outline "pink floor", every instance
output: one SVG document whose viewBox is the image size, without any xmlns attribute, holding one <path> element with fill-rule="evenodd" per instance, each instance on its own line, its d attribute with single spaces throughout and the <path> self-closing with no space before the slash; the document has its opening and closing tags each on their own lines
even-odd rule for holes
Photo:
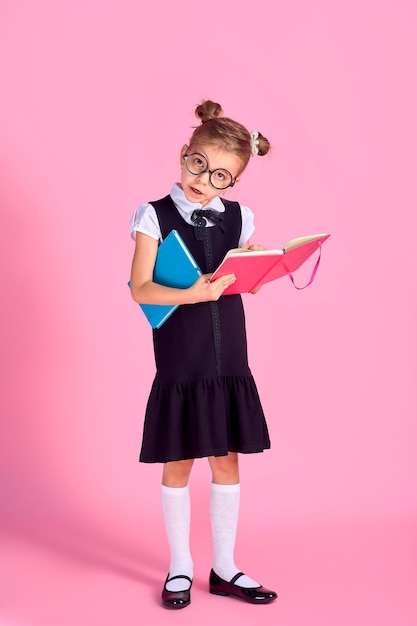
<svg viewBox="0 0 417 626">
<path fill-rule="evenodd" d="M 280 598 L 271 606 L 251 606 L 234 599 L 211 596 L 207 591 L 207 576 L 210 565 L 210 549 L 204 528 L 193 529 L 192 540 L 196 567 L 191 606 L 183 611 L 165 611 L 159 602 L 161 584 L 165 575 L 166 555 L 165 541 L 159 524 L 152 527 L 148 522 L 136 535 L 129 529 L 101 532 L 97 529 L 60 523 L 20 525 L 20 531 L 4 528 L 1 539 L 1 593 L 0 626 L 101 626 L 157 624 L 199 624 L 228 623 L 241 625 L 278 624 L 285 626 L 383 626 L 387 625 L 412 626 L 417 625 L 417 600 L 416 533 L 411 524 L 374 522 L 308 526 L 281 527 L 278 522 L 263 526 L 258 541 L 245 526 L 239 536 L 237 555 L 251 575 L 257 575 L 263 584 L 277 590 Z"/>
</svg>

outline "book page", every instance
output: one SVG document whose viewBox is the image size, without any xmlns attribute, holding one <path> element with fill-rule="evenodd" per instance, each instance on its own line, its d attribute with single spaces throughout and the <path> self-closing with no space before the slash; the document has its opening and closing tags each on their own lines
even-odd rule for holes
<svg viewBox="0 0 417 626">
<path fill-rule="evenodd" d="M 230 257 L 233 257 L 242 254 L 247 254 L 263 256 L 282 254 L 291 249 L 293 249 L 305 244 L 316 241 L 324 242 L 329 236 L 329 235 L 325 233 L 317 234 L 298 237 L 291 240 L 281 249 L 270 249 L 258 251 L 252 250 L 248 248 L 237 248 L 229 250 L 226 254 L 223 261 Z"/>
<path fill-rule="evenodd" d="M 265 250 L 251 250 L 247 248 L 235 248 L 237 249 L 232 249 L 227 252 L 223 260 L 224 261 L 229 258 L 237 256 L 243 254 L 248 254 L 254 256 L 271 256 L 281 255 L 284 253 L 284 249 L 272 250 L 269 249 Z"/>
<path fill-rule="evenodd" d="M 300 237 L 293 239 L 288 242 L 284 248 L 284 251 L 286 251 L 297 247 L 316 240 L 320 240 L 323 241 L 328 238 L 329 234 L 323 233 L 322 234 L 318 234 Z"/>
</svg>

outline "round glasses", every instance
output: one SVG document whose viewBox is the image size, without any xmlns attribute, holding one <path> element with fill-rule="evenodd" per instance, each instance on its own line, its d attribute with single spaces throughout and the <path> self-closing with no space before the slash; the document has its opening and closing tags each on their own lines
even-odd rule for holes
<svg viewBox="0 0 417 626">
<path fill-rule="evenodd" d="M 184 158 L 187 171 L 191 174 L 196 176 L 209 172 L 209 180 L 212 186 L 217 189 L 225 189 L 234 185 L 235 181 L 232 175 L 228 170 L 220 168 L 211 171 L 208 166 L 208 162 L 205 156 L 199 153 L 193 153 L 189 155 L 184 155 Z"/>
</svg>

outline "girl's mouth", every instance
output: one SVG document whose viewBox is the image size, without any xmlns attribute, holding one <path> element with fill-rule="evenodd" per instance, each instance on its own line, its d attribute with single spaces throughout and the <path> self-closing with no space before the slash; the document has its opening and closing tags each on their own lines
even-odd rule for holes
<svg viewBox="0 0 417 626">
<path fill-rule="evenodd" d="M 202 195 L 202 192 L 201 192 L 197 189 L 193 187 L 190 186 L 191 191 L 195 194 L 198 195 Z"/>
</svg>

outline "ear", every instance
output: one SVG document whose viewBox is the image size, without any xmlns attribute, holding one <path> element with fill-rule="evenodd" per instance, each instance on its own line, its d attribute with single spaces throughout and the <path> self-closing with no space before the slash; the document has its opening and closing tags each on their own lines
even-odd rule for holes
<svg viewBox="0 0 417 626">
<path fill-rule="evenodd" d="M 187 151 L 189 146 L 187 145 L 183 145 L 183 146 L 180 153 L 180 165 L 183 166 L 184 164 L 184 155 L 185 155 Z"/>
</svg>

